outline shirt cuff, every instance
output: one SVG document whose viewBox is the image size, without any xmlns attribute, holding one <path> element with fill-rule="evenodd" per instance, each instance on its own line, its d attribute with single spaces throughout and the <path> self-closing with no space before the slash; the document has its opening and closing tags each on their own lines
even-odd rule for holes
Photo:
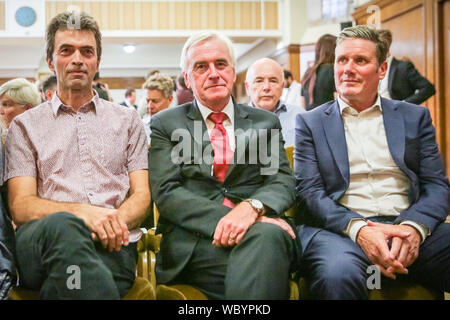
<svg viewBox="0 0 450 320">
<path fill-rule="evenodd" d="M 408 225 L 414 227 L 420 234 L 422 239 L 421 244 L 425 241 L 426 237 L 430 235 L 430 232 L 428 228 L 424 226 L 413 221 L 407 220 L 400 222 L 400 225 Z"/>
<path fill-rule="evenodd" d="M 352 219 L 348 225 L 347 229 L 343 232 L 348 236 L 356 243 L 356 238 L 361 228 L 367 225 L 367 222 L 363 219 Z"/>
</svg>

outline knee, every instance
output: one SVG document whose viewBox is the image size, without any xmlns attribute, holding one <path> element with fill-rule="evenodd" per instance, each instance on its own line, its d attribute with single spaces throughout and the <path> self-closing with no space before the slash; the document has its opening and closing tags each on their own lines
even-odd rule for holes
<svg viewBox="0 0 450 320">
<path fill-rule="evenodd" d="M 289 234 L 279 226 L 271 223 L 259 222 L 251 227 L 248 231 L 248 237 L 257 237 L 261 241 L 269 243 L 273 243 L 282 242 L 290 239 Z"/>
<path fill-rule="evenodd" d="M 317 274 L 315 286 L 321 296 L 333 299 L 350 299 L 354 298 L 361 299 L 365 299 L 367 295 L 366 280 L 367 276 L 357 263 L 345 255 L 342 255 L 334 259 L 327 260 L 324 264 L 317 269 Z"/>
<path fill-rule="evenodd" d="M 82 234 L 90 235 L 89 230 L 83 220 L 70 213 L 66 212 L 58 212 L 49 215 L 42 220 L 44 230 L 49 236 L 53 238 L 62 240 L 67 234 L 72 236 Z"/>
</svg>

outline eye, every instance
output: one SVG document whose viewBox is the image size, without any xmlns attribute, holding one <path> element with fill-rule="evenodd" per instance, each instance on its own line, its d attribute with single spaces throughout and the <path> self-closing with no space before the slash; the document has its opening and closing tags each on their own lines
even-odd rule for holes
<svg viewBox="0 0 450 320">
<path fill-rule="evenodd" d="M 207 70 L 207 65 L 204 63 L 200 63 L 195 65 L 194 70 L 195 72 L 199 72 L 201 73 Z"/>
<path fill-rule="evenodd" d="M 93 56 L 95 54 L 94 49 L 90 48 L 87 48 L 83 50 L 83 54 L 89 56 Z"/>
</svg>

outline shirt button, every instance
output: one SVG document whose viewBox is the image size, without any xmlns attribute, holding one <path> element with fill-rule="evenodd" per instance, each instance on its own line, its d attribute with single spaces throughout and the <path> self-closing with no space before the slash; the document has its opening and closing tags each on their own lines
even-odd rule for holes
<svg viewBox="0 0 450 320">
<path fill-rule="evenodd" d="M 92 197 L 93 195 L 94 194 L 90 192 L 89 195 L 90 196 Z"/>
<path fill-rule="evenodd" d="M 225 188 L 221 188 L 223 189 L 221 190 L 223 194 L 225 194 L 229 191 Z"/>
<path fill-rule="evenodd" d="M 80 143 L 81 145 L 85 145 L 85 141 L 81 141 Z"/>
</svg>

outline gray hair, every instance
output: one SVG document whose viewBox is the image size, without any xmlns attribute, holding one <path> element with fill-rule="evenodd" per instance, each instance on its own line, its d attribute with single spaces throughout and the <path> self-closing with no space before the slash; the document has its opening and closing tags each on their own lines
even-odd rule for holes
<svg viewBox="0 0 450 320">
<path fill-rule="evenodd" d="M 338 37 L 336 43 L 338 47 L 343 41 L 350 39 L 362 39 L 371 41 L 375 44 L 376 50 L 376 54 L 378 65 L 381 65 L 386 59 L 389 49 L 387 46 L 386 42 L 381 39 L 378 32 L 373 29 L 363 25 L 358 25 L 358 26 L 346 28 L 342 30 Z"/>
<path fill-rule="evenodd" d="M 187 56 L 188 52 L 190 48 L 194 46 L 200 42 L 210 39 L 217 39 L 223 42 L 226 46 L 228 50 L 231 61 L 232 66 L 235 67 L 236 65 L 235 50 L 232 41 L 226 36 L 216 31 L 207 30 L 205 31 L 201 31 L 192 35 L 185 43 L 182 52 L 180 62 L 180 67 L 182 72 L 185 73 L 187 70 L 187 63 L 188 65 Z"/>
<path fill-rule="evenodd" d="M 33 107 L 39 105 L 41 102 L 41 98 L 38 90 L 36 86 L 27 80 L 23 78 L 17 78 L 4 83 L 0 88 L 0 96 L 5 95 L 16 103 L 24 106 L 28 104 L 32 105 Z"/>
<path fill-rule="evenodd" d="M 174 87 L 174 82 L 172 78 L 168 75 L 161 73 L 156 73 L 150 77 L 143 85 L 143 88 L 149 90 L 160 90 L 165 98 L 168 98 L 173 95 Z"/>
</svg>

